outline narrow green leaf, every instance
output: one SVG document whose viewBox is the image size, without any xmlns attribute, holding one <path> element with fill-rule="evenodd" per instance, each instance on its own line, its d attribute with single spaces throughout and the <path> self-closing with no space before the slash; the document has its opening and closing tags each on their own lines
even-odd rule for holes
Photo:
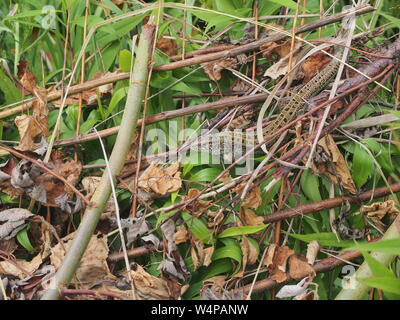
<svg viewBox="0 0 400 320">
<path fill-rule="evenodd" d="M 321 201 L 322 199 L 319 190 L 319 181 L 318 176 L 314 174 L 311 170 L 308 170 L 303 172 L 300 179 L 301 187 L 305 195 L 311 200 L 315 202 Z"/>
<path fill-rule="evenodd" d="M 289 233 L 289 237 L 290 236 L 305 242 L 310 242 L 314 240 L 318 241 L 319 244 L 323 246 L 345 247 L 349 246 L 354 245 L 354 241 L 350 240 L 338 240 L 335 234 L 333 233 L 316 233 L 303 235 L 299 234 L 293 234 Z"/>
<path fill-rule="evenodd" d="M 231 237 L 233 237 L 243 235 L 256 233 L 266 228 L 267 225 L 262 225 L 258 226 L 248 226 L 232 227 L 225 230 L 218 235 L 218 238 Z"/>
<path fill-rule="evenodd" d="M 387 292 L 400 295 L 400 279 L 396 278 L 390 278 L 379 277 L 375 278 L 357 278 L 357 282 L 358 281 L 370 287 L 381 289 L 386 292 Z"/>
<path fill-rule="evenodd" d="M 399 238 L 397 239 L 382 240 L 375 242 L 362 244 L 358 244 L 354 246 L 348 248 L 345 250 L 351 250 L 366 251 L 370 251 L 387 253 L 391 254 L 400 255 L 400 240 Z"/>
<path fill-rule="evenodd" d="M 357 188 L 359 188 L 365 184 L 372 171 L 374 162 L 370 155 L 358 144 L 355 147 L 352 165 L 352 176 L 356 184 Z"/>
<path fill-rule="evenodd" d="M 211 232 L 207 227 L 204 222 L 199 219 L 194 217 L 187 212 L 182 212 L 182 217 L 190 231 L 200 240 L 206 244 L 214 244 L 215 240 Z"/>
<path fill-rule="evenodd" d="M 131 51 L 124 49 L 125 50 L 121 50 L 119 54 L 119 66 L 123 72 L 130 72 L 133 60 Z"/>
<path fill-rule="evenodd" d="M 27 250 L 31 252 L 37 252 L 38 250 L 33 247 L 29 239 L 27 230 L 28 231 L 30 227 L 29 223 L 28 225 L 18 232 L 16 237 L 19 243 Z"/>
</svg>

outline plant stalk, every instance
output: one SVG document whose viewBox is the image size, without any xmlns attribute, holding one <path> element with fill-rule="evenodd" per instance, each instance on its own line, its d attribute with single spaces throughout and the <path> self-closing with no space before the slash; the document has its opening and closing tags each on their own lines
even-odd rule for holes
<svg viewBox="0 0 400 320">
<path fill-rule="evenodd" d="M 149 67 L 155 31 L 155 27 L 151 25 L 147 25 L 143 27 L 138 47 L 135 63 L 120 129 L 109 161 L 111 173 L 115 182 L 117 176 L 123 167 L 127 154 L 132 142 L 147 83 Z M 105 169 L 101 181 L 91 199 L 93 205 L 86 208 L 85 213 L 77 231 L 71 246 L 66 255 L 62 264 L 52 280 L 49 287 L 45 292 L 41 299 L 44 300 L 55 300 L 59 299 L 63 288 L 67 287 L 79 265 L 81 259 L 94 232 L 102 212 L 111 194 L 111 185 L 108 172 Z"/>
</svg>

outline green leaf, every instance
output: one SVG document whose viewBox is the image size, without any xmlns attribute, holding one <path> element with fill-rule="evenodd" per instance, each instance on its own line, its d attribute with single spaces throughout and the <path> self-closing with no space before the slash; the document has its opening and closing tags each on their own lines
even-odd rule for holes
<svg viewBox="0 0 400 320">
<path fill-rule="evenodd" d="M 229 258 L 225 258 L 227 259 L 220 259 L 213 262 L 208 266 L 206 271 L 202 277 L 203 281 L 204 280 L 208 279 L 219 274 L 231 272 L 233 269 L 233 265 Z"/>
<path fill-rule="evenodd" d="M 350 250 L 367 251 L 381 252 L 386 253 L 398 255 L 400 255 L 400 238 L 395 239 L 383 240 L 382 240 L 370 243 L 360 244 L 347 248 L 346 250 Z"/>
<path fill-rule="evenodd" d="M 211 232 L 207 227 L 204 222 L 199 219 L 194 217 L 187 212 L 182 212 L 182 217 L 190 231 L 194 234 L 196 238 L 200 240 L 206 244 L 214 244 L 215 240 L 212 233 Z"/>
<path fill-rule="evenodd" d="M 369 177 L 372 171 L 374 163 L 370 155 L 358 144 L 355 147 L 353 158 L 352 167 L 352 176 L 356 184 L 357 188 L 359 188 L 365 184 Z"/>
<path fill-rule="evenodd" d="M 33 247 L 30 241 L 28 236 L 28 232 L 27 232 L 30 228 L 30 224 L 28 224 L 28 225 L 18 232 L 16 237 L 19 243 L 27 250 L 31 252 L 37 252 L 38 250 Z"/>
<path fill-rule="evenodd" d="M 338 240 L 335 234 L 333 233 L 317 233 L 301 235 L 302 234 L 294 234 L 288 233 L 288 235 L 296 239 L 306 242 L 310 242 L 314 240 L 318 241 L 318 243 L 322 246 L 346 247 L 350 246 L 354 244 L 354 241 L 350 240 Z"/>
<path fill-rule="evenodd" d="M 232 227 L 225 230 L 218 235 L 218 238 L 233 237 L 243 235 L 256 233 L 266 228 L 267 225 L 261 225 L 259 226 L 248 226 Z"/>
<path fill-rule="evenodd" d="M 357 282 L 358 281 L 370 287 L 381 289 L 386 292 L 387 292 L 400 295 L 400 279 L 394 278 L 388 277 L 390 278 L 382 277 L 378 277 L 374 278 L 357 278 Z"/>
<path fill-rule="evenodd" d="M 118 91 L 113 92 L 112 97 L 110 101 L 109 106 L 107 109 L 106 113 L 105 118 L 109 117 L 120 101 L 122 101 L 127 95 L 128 89 L 127 87 L 123 87 L 117 90 Z"/>
<path fill-rule="evenodd" d="M 368 265 L 371 270 L 374 277 L 379 278 L 389 278 L 396 279 L 396 276 L 393 271 L 389 270 L 386 266 L 375 259 L 369 254 L 367 252 L 363 252 L 363 255 Z M 400 295 L 395 294 L 389 291 L 384 290 L 384 293 L 387 298 L 391 300 L 398 300 L 400 299 Z"/>
<path fill-rule="evenodd" d="M 267 0 L 267 2 L 270 2 L 278 4 L 282 6 L 287 7 L 291 9 L 295 10 L 297 9 L 297 5 L 295 1 L 289 0 Z M 300 8 L 304 9 L 301 5 Z"/>
<path fill-rule="evenodd" d="M 20 91 L 15 86 L 13 81 L 8 77 L 4 71 L 2 66 L 0 64 L 0 82 L 1 84 L 0 93 L 2 92 L 3 93 L 5 98 L 4 105 L 10 104 L 14 102 L 16 102 L 22 99 L 22 95 Z"/>
<path fill-rule="evenodd" d="M 400 27 L 400 19 L 394 17 L 390 15 L 384 14 L 386 13 L 379 12 L 380 15 L 384 17 L 388 20 L 394 24 L 398 27 Z"/>
<path fill-rule="evenodd" d="M 322 199 L 319 190 L 319 180 L 317 175 L 313 174 L 312 170 L 308 170 L 303 172 L 300 179 L 301 187 L 305 195 L 311 200 L 315 202 L 321 201 Z"/>
<path fill-rule="evenodd" d="M 123 72 L 130 72 L 131 68 L 133 62 L 132 55 L 131 51 L 124 49 L 125 50 L 121 50 L 119 54 L 119 66 Z"/>
<path fill-rule="evenodd" d="M 220 259 L 226 258 L 230 258 L 235 260 L 240 264 L 241 264 L 242 258 L 242 252 L 239 244 L 237 241 L 233 241 L 228 245 L 227 243 L 226 245 L 215 250 L 213 254 L 212 259 L 214 261 Z"/>
<path fill-rule="evenodd" d="M 221 169 L 219 168 L 206 168 L 195 173 L 189 177 L 189 180 L 200 182 L 210 182 L 214 180 L 221 172 Z"/>
<path fill-rule="evenodd" d="M 390 277 L 395 278 L 395 274 L 384 265 L 375 259 L 369 254 L 367 252 L 363 252 L 363 255 L 375 278 L 376 277 L 381 277 L 388 278 Z"/>
</svg>

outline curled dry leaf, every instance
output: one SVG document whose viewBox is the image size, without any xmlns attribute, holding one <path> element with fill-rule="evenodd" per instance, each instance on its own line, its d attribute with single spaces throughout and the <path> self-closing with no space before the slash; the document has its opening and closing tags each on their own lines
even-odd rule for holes
<svg viewBox="0 0 400 320">
<path fill-rule="evenodd" d="M 167 36 L 171 36 L 168 34 L 164 34 L 160 36 L 156 43 L 156 48 L 165 53 L 166 55 L 171 56 L 176 55 L 178 52 L 178 47 L 175 40 L 168 38 L 164 37 Z"/>
<path fill-rule="evenodd" d="M 109 249 L 107 243 L 107 236 L 93 235 L 91 238 L 87 248 L 82 258 L 75 274 L 81 288 L 88 288 L 94 284 L 107 276 L 111 276 L 106 260 L 108 256 Z M 59 268 L 64 258 L 66 252 L 70 247 L 76 232 L 74 232 L 61 239 L 63 246 L 59 243 L 51 249 L 51 253 L 50 260 L 52 265 L 57 269 Z"/>
<path fill-rule="evenodd" d="M 40 121 L 44 119 L 39 119 L 35 116 L 27 115 L 22 115 L 15 118 L 15 123 L 18 129 L 19 133 L 21 139 L 19 145 L 19 149 L 23 151 L 31 151 L 35 149 L 35 138 L 39 136 L 39 135 L 44 136 L 48 135 L 47 121 Z"/>
<path fill-rule="evenodd" d="M 204 248 L 204 244 L 201 240 L 196 240 L 192 246 L 191 249 L 191 256 L 193 261 L 194 269 L 195 271 L 198 267 L 203 266 L 208 266 L 211 262 L 211 258 L 214 252 L 214 248 L 213 246 L 206 248 Z"/>
<path fill-rule="evenodd" d="M 320 51 L 318 51 L 307 58 L 307 60 L 303 62 L 302 68 L 304 72 L 304 83 L 306 83 L 315 76 L 316 73 L 324 68 L 332 59 L 331 57 Z"/>
<path fill-rule="evenodd" d="M 142 174 L 139 179 L 138 184 L 139 189 L 150 195 L 148 199 L 153 199 L 157 197 L 165 196 L 180 189 L 182 185 L 179 168 L 179 162 L 175 162 L 170 166 L 166 168 L 161 167 L 157 162 L 153 162 Z M 139 197 L 139 200 L 143 200 L 144 198 Z"/>
<path fill-rule="evenodd" d="M 318 145 L 320 148 L 319 152 L 317 152 L 313 160 L 312 168 L 315 173 L 320 174 L 324 174 L 329 178 L 331 182 L 337 185 L 341 185 L 345 189 L 351 193 L 354 194 L 358 193 L 346 162 L 344 158 L 333 139 L 331 135 L 328 135 L 323 138 L 319 140 Z"/>
<path fill-rule="evenodd" d="M 236 68 L 238 63 L 236 58 L 228 58 L 226 59 L 220 60 L 208 63 L 205 63 L 201 64 L 206 74 L 209 76 L 210 80 L 214 81 L 218 81 L 222 78 L 221 71 L 224 69 L 228 68 L 232 68 L 232 69 Z"/>
<path fill-rule="evenodd" d="M 289 260 L 289 272 L 290 276 L 294 279 L 299 280 L 307 276 L 314 277 L 316 276 L 315 270 L 308 264 L 305 258 L 300 257 L 296 255 L 292 255 Z"/>
<path fill-rule="evenodd" d="M 186 209 L 193 215 L 193 216 L 198 217 L 211 206 L 212 201 L 197 200 L 189 204 Z M 187 201 L 196 197 L 200 192 L 198 189 L 193 188 L 188 191 L 187 197 L 186 195 L 185 200 L 186 201 Z"/>
<path fill-rule="evenodd" d="M 91 176 L 87 176 L 82 179 L 81 183 L 86 193 L 87 197 L 88 198 L 92 198 L 91 197 L 95 191 L 99 183 L 100 183 L 101 177 Z M 110 197 L 107 202 L 104 210 L 102 214 L 101 215 L 100 220 L 105 220 L 115 216 L 115 205 L 113 197 Z"/>
<path fill-rule="evenodd" d="M 28 219 L 34 215 L 28 210 L 21 208 L 14 208 L 6 210 L 0 212 L 0 240 L 8 240 L 16 236 L 17 233 L 24 228 L 26 224 Z"/>
<path fill-rule="evenodd" d="M 221 296 L 222 294 L 225 290 L 226 280 L 226 276 L 222 275 L 218 275 L 220 276 L 215 276 L 205 280 L 204 279 L 203 286 L 203 287 L 201 291 L 202 293 L 205 288 L 212 288 L 214 293 L 218 296 Z"/>
<path fill-rule="evenodd" d="M 252 210 L 251 209 L 245 208 L 242 207 L 240 210 L 240 217 L 244 225 L 252 226 L 263 225 L 264 223 L 264 219 L 263 217 L 258 215 Z"/>
<path fill-rule="evenodd" d="M 280 45 L 272 43 L 268 46 L 264 46 L 265 53 L 262 54 L 268 59 L 272 61 L 272 54 L 278 54 L 280 58 L 278 62 L 274 64 L 265 71 L 264 76 L 272 79 L 276 79 L 281 76 L 288 74 L 288 66 L 290 58 L 290 41 L 288 41 Z M 299 56 L 301 45 L 300 41 L 294 46 L 294 51 L 292 55 L 292 68 L 296 64 Z M 296 80 L 302 76 L 299 72 L 296 76 Z"/>
<path fill-rule="evenodd" d="M 381 220 L 386 216 L 388 216 L 389 220 L 394 220 L 397 215 L 399 214 L 399 210 L 396 208 L 394 200 L 388 200 L 383 202 L 376 202 L 370 205 L 365 205 L 361 206 L 361 211 L 357 214 L 363 213 L 367 213 L 367 217 L 371 219 L 379 229 L 379 230 L 384 231 L 384 225 Z"/>
<path fill-rule="evenodd" d="M 9 260 L 1 261 L 0 264 L 0 275 L 12 275 L 20 279 L 24 279 L 30 276 L 39 268 L 43 261 L 43 258 L 41 254 L 37 254 L 31 261 L 27 261 L 22 259 L 16 259 L 12 264 Z"/>
<path fill-rule="evenodd" d="M 131 269 L 131 274 L 133 282 L 136 290 L 140 292 L 140 294 L 137 294 L 137 299 L 142 300 L 147 296 L 147 299 L 152 300 L 168 300 L 171 298 L 169 292 L 167 282 L 164 280 L 151 275 L 144 270 L 140 265 L 136 264 L 132 271 Z"/>
<path fill-rule="evenodd" d="M 272 263 L 268 263 L 268 269 L 271 275 L 271 278 L 279 283 L 286 281 L 288 278 L 286 271 L 287 262 L 290 256 L 294 254 L 293 250 L 286 246 L 280 246 L 282 247 L 271 248 L 271 252 L 268 256 L 269 256 L 268 260 L 270 260 L 273 253 Z M 264 263 L 269 262 L 264 259 Z"/>
<path fill-rule="evenodd" d="M 215 228 L 220 225 L 223 221 L 224 219 L 224 215 L 222 211 L 216 211 L 208 210 L 206 215 L 207 219 L 207 226 L 210 228 Z"/>
<path fill-rule="evenodd" d="M 261 192 L 260 188 L 257 186 L 253 188 L 246 194 L 244 201 L 243 199 L 242 206 L 243 206 L 251 208 L 256 209 L 259 207 L 262 202 Z M 248 182 L 244 182 L 239 185 L 235 188 L 234 187 L 234 191 L 237 195 L 241 196 L 242 192 Z"/>
<path fill-rule="evenodd" d="M 246 267 L 246 266 L 254 264 L 257 260 L 258 254 L 257 250 L 251 243 L 246 236 L 243 236 L 240 245 L 242 252 L 242 267 L 244 271 Z"/>
<path fill-rule="evenodd" d="M 177 225 L 177 230 L 173 237 L 174 243 L 177 245 L 185 242 L 189 239 L 189 235 L 187 230 L 183 224 L 178 226 Z"/>
<path fill-rule="evenodd" d="M 145 233 L 149 230 L 149 226 L 146 220 L 144 214 L 143 216 L 136 218 L 131 218 L 123 219 L 122 218 L 121 223 L 123 227 L 128 229 L 127 234 L 127 246 L 129 246 L 137 239 L 139 235 L 141 235 Z"/>
<path fill-rule="evenodd" d="M 307 251 L 306 256 L 308 264 L 313 265 L 315 261 L 317 255 L 319 251 L 320 247 L 317 241 L 316 240 L 312 240 L 307 246 Z"/>
</svg>

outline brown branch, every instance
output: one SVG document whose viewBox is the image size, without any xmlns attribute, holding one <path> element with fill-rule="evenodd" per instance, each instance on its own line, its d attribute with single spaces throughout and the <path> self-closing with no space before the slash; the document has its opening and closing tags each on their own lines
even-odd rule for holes
<svg viewBox="0 0 400 320">
<path fill-rule="evenodd" d="M 337 207 L 341 205 L 346 201 L 348 201 L 351 203 L 359 203 L 368 201 L 374 199 L 379 198 L 395 193 L 400 192 L 400 183 L 396 183 L 385 187 L 382 187 L 367 191 L 357 196 L 352 196 L 338 197 L 324 200 L 317 202 L 307 204 L 303 204 L 295 207 L 280 211 L 274 213 L 269 215 L 264 218 L 264 223 L 271 223 L 286 219 L 289 219 L 307 214 Z"/>
</svg>

